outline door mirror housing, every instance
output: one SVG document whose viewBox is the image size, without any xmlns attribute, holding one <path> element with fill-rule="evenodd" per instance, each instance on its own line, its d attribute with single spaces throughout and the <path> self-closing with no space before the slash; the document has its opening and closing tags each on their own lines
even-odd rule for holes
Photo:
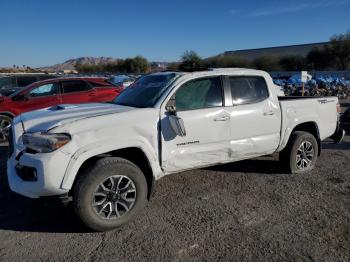
<svg viewBox="0 0 350 262">
<path fill-rule="evenodd" d="M 24 101 L 28 101 L 30 98 L 31 97 L 29 93 L 25 93 L 24 95 L 23 93 L 23 98 L 22 98 Z"/>
<path fill-rule="evenodd" d="M 183 119 L 179 117 L 176 115 L 169 115 L 168 117 L 169 119 L 170 125 L 172 129 L 175 133 L 177 135 L 181 137 L 182 137 L 186 136 L 186 132 Z"/>
<path fill-rule="evenodd" d="M 13 97 L 12 100 L 15 101 L 28 101 L 30 97 L 27 93 L 23 94 L 19 94 Z"/>
<path fill-rule="evenodd" d="M 178 116 L 177 117 L 176 108 L 176 104 L 175 95 L 173 95 L 169 100 L 166 105 L 165 108 L 168 113 L 168 117 L 170 125 L 175 134 L 181 137 L 182 137 L 186 136 L 186 132 L 183 119 Z"/>
</svg>

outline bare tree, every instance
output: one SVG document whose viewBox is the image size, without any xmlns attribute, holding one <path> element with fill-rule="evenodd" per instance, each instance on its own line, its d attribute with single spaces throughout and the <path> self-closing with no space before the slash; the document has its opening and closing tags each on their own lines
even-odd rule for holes
<svg viewBox="0 0 350 262">
<path fill-rule="evenodd" d="M 338 65 L 338 69 L 342 70 L 346 70 L 349 66 L 350 60 L 350 31 L 346 32 L 348 33 L 336 35 L 330 38 L 330 50 L 336 60 L 336 61 Z"/>
</svg>

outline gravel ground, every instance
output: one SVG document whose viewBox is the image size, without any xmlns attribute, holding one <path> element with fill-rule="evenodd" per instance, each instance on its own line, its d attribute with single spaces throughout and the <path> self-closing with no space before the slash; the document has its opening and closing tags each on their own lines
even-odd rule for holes
<svg viewBox="0 0 350 262">
<path fill-rule="evenodd" d="M 81 225 L 70 207 L 64 208 L 52 200 L 30 200 L 9 191 L 5 174 L 6 146 L 0 146 L 0 233 L 0 261 L 99 261 L 217 261 L 350 261 L 350 137 L 343 145 L 323 144 L 324 150 L 314 171 L 305 176 L 284 174 L 275 157 L 268 157 L 177 174 L 163 178 L 157 183 L 155 193 L 146 210 L 136 219 L 120 229 L 105 233 L 90 233 Z"/>
</svg>

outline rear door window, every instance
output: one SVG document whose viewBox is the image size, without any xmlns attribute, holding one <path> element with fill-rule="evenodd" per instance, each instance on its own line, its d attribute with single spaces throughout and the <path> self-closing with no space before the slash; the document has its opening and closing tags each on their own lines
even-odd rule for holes
<svg viewBox="0 0 350 262">
<path fill-rule="evenodd" d="M 91 88 L 85 81 L 79 80 L 73 80 L 69 81 L 63 81 L 62 83 L 63 93 L 69 93 L 82 92 L 90 90 Z"/>
<path fill-rule="evenodd" d="M 264 77 L 248 76 L 235 76 L 229 78 L 230 82 L 232 98 L 233 100 L 233 104 L 237 105 L 246 104 L 256 103 L 264 100 L 269 97 L 268 89 Z"/>
</svg>

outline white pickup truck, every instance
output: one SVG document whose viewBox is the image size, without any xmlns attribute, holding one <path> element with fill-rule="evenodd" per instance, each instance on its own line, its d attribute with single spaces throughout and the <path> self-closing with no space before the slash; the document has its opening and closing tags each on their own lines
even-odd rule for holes
<svg viewBox="0 0 350 262">
<path fill-rule="evenodd" d="M 11 190 L 31 198 L 50 196 L 59 196 L 72 201 L 78 215 L 85 224 L 94 230 L 107 230 L 120 226 L 129 220 L 142 209 L 149 198 L 155 181 L 166 175 L 182 171 L 257 157 L 279 152 L 285 166 L 293 173 L 306 173 L 315 167 L 316 160 L 321 151 L 320 142 L 331 136 L 337 143 L 342 140 L 344 133 L 338 126 L 339 105 L 336 97 L 319 98 L 299 97 L 278 97 L 278 91 L 267 72 L 245 69 L 214 69 L 199 72 L 164 72 L 147 75 L 137 80 L 111 103 L 72 105 L 61 105 L 23 114 L 15 118 L 10 132 L 9 153 L 7 168 L 8 179 Z"/>
</svg>

